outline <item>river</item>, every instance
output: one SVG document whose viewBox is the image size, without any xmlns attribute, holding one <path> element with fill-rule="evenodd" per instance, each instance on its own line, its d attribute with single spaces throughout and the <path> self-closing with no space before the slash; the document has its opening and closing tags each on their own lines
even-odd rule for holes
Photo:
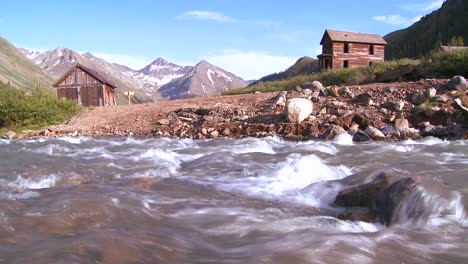
<svg viewBox="0 0 468 264">
<path fill-rule="evenodd" d="M 468 263 L 468 141 L 444 141 L 430 137 L 420 141 L 353 143 L 349 135 L 342 135 L 333 141 L 289 142 L 278 138 L 201 140 L 141 138 L 76 138 L 68 137 L 53 139 L 0 141 L 0 263 Z M 341 209 L 331 206 L 336 194 L 345 187 L 369 181 L 381 171 L 400 177 L 412 176 L 422 187 L 422 213 L 415 217 L 405 217 L 390 227 L 374 223 L 343 221 L 336 218 Z"/>
</svg>

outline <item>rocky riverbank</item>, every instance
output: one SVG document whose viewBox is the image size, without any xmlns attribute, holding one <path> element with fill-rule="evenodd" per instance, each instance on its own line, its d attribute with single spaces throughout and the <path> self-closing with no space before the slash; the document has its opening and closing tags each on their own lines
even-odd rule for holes
<svg viewBox="0 0 468 264">
<path fill-rule="evenodd" d="M 23 137 L 33 138 L 42 137 L 75 136 L 111 137 L 116 136 L 146 136 L 199 139 L 225 137 L 234 138 L 276 136 L 294 140 L 331 139 L 342 133 L 350 133 L 355 141 L 415 139 L 427 136 L 433 136 L 446 139 L 468 139 L 468 112 L 458 105 L 468 105 L 468 85 L 463 78 L 458 77 L 451 80 L 423 80 L 416 82 L 371 84 L 356 86 L 340 86 L 324 87 L 318 82 L 306 83 L 289 92 L 240 95 L 152 103 L 104 108 L 95 108 L 87 110 L 63 124 L 25 134 Z M 293 101 L 300 101 L 306 105 L 297 104 Z"/>
</svg>

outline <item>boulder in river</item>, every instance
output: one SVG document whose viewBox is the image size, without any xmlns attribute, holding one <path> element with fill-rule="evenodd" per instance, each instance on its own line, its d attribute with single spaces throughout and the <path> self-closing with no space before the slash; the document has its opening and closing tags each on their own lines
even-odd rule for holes
<svg viewBox="0 0 468 264">
<path fill-rule="evenodd" d="M 327 140 L 331 140 L 335 138 L 337 136 L 343 134 L 347 133 L 346 132 L 341 126 L 335 125 L 331 125 L 321 136 L 322 139 Z"/>
<path fill-rule="evenodd" d="M 337 217 L 344 220 L 359 220 L 371 222 L 377 222 L 390 226 L 398 220 L 397 216 L 398 210 L 402 204 L 410 195 L 418 185 L 411 177 L 402 178 L 392 183 L 392 179 L 385 173 L 381 173 L 371 181 L 367 183 L 347 188 L 339 192 L 333 203 L 334 206 L 345 208 L 345 211 Z"/>
<path fill-rule="evenodd" d="M 313 110 L 313 105 L 311 101 L 307 99 L 301 98 L 295 98 L 288 100 L 284 111 L 284 112 L 289 123 L 290 122 L 296 123 L 300 123 L 303 121 L 308 117 L 309 117 Z"/>
</svg>

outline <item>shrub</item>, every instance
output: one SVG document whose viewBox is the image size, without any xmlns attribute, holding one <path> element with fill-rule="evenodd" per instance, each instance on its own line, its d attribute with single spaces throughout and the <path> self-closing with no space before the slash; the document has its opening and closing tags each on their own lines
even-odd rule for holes
<svg viewBox="0 0 468 264">
<path fill-rule="evenodd" d="M 0 84 L 0 118 L 3 122 L 3 125 L 13 129 L 34 129 L 53 124 L 57 124 L 62 122 L 79 112 L 80 108 L 75 102 L 68 100 L 57 99 L 57 97 L 49 91 L 39 88 L 35 91 L 31 92 L 14 88 L 7 85 Z"/>
<path fill-rule="evenodd" d="M 427 60 L 422 67 L 422 73 L 425 78 L 451 78 L 456 75 L 460 75 L 468 77 L 468 50 L 464 50 L 448 51 L 439 50 L 433 51 L 429 56 Z"/>
</svg>

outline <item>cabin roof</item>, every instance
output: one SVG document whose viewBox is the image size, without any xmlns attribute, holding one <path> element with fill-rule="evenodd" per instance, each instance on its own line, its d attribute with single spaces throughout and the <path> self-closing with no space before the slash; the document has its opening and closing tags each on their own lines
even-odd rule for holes
<svg viewBox="0 0 468 264">
<path fill-rule="evenodd" d="M 450 52 L 450 51 L 467 50 L 468 50 L 468 47 L 464 46 L 447 46 L 441 45 L 442 50 Z"/>
<path fill-rule="evenodd" d="M 117 89 L 117 86 L 101 73 L 97 70 L 95 69 L 89 68 L 78 63 L 77 63 L 68 71 L 56 82 L 53 85 L 53 87 L 57 87 L 62 81 L 66 79 L 71 72 L 78 68 L 81 69 L 88 74 L 92 76 L 102 83 L 107 85 L 113 89 Z"/>
<path fill-rule="evenodd" d="M 387 43 L 380 35 L 376 34 L 358 33 L 342 31 L 335 30 L 331 30 L 327 29 L 325 32 L 320 44 L 323 45 L 324 40 L 327 35 L 329 36 L 329 37 L 332 41 L 345 42 L 363 43 L 387 45 Z"/>
</svg>

